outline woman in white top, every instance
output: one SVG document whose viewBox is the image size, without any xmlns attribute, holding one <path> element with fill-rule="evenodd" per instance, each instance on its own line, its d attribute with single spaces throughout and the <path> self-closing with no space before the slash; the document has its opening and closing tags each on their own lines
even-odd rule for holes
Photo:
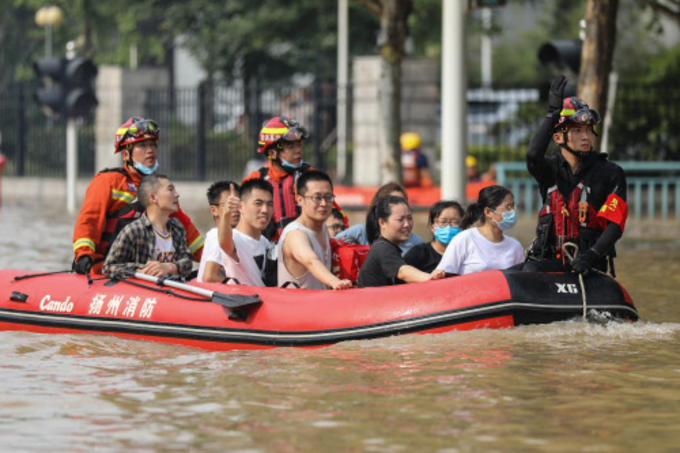
<svg viewBox="0 0 680 453">
<path fill-rule="evenodd" d="M 461 275 L 493 269 L 505 269 L 524 261 L 524 251 L 520 243 L 515 239 L 505 235 L 504 231 L 511 229 L 516 223 L 517 217 L 513 194 L 507 189 L 501 186 L 495 185 L 484 188 L 480 192 L 478 201 L 469 205 L 462 221 L 462 226 L 464 230 L 453 238 L 447 247 L 437 269 L 443 270 L 448 274 L 456 274 Z"/>
</svg>

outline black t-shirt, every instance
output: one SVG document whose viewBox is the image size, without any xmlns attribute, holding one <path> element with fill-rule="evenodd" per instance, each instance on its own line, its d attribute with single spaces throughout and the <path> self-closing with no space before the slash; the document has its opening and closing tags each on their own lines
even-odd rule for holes
<svg viewBox="0 0 680 453">
<path fill-rule="evenodd" d="M 424 272 L 429 273 L 434 271 L 443 257 L 432 247 L 431 243 L 421 243 L 411 248 L 404 257 L 406 264 L 410 265 Z"/>
<path fill-rule="evenodd" d="M 383 237 L 380 237 L 372 243 L 370 251 L 360 271 L 358 278 L 358 287 L 372 287 L 387 286 L 406 283 L 396 277 L 400 268 L 407 264 L 401 254 L 401 248 Z"/>
</svg>

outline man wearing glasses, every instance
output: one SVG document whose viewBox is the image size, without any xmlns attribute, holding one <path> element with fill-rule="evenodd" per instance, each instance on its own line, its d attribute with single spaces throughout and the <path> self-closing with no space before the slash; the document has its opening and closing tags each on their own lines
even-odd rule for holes
<svg viewBox="0 0 680 453">
<path fill-rule="evenodd" d="M 75 258 L 73 268 L 75 272 L 82 274 L 101 274 L 104 261 L 114 239 L 125 226 L 140 217 L 142 211 L 137 200 L 137 189 L 143 177 L 154 173 L 158 167 L 157 152 L 159 128 L 155 121 L 138 117 L 130 117 L 116 132 L 114 154 L 121 152 L 124 163 L 123 167 L 102 170 L 92 180 L 87 190 L 74 230 L 73 238 Z M 170 216 L 176 218 L 182 223 L 186 233 L 187 241 L 194 260 L 200 261 L 203 244 L 203 239 L 187 215 L 180 209 Z"/>
<path fill-rule="evenodd" d="M 347 219 L 343 212 L 334 207 L 331 214 L 326 222 L 326 226 L 330 237 L 332 239 L 336 237 L 336 235 L 348 228 Z"/>
<path fill-rule="evenodd" d="M 311 169 L 300 176 L 297 183 L 297 202 L 301 209 L 301 215 L 285 227 L 281 235 L 278 246 L 278 284 L 283 287 L 292 286 L 308 289 L 344 289 L 351 288 L 352 284 L 351 280 L 342 280 L 332 274 L 331 269 L 332 252 L 328 232 L 325 224 L 332 211 L 334 198 L 332 182 L 327 174 Z"/>
</svg>

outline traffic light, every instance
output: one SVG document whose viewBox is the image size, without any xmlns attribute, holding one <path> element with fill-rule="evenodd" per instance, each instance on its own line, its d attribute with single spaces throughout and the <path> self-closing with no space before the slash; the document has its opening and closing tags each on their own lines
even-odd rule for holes
<svg viewBox="0 0 680 453">
<path fill-rule="evenodd" d="M 578 39 L 572 40 L 559 40 L 551 41 L 542 45 L 539 49 L 538 54 L 539 61 L 556 75 L 561 74 L 565 74 L 569 78 L 577 78 L 580 70 L 582 40 Z"/>
<path fill-rule="evenodd" d="M 70 60 L 59 58 L 42 58 L 33 63 L 36 74 L 44 80 L 45 86 L 36 90 L 35 99 L 49 115 L 55 116 L 74 117 L 84 116 L 99 104 L 91 84 L 99 71 L 92 61 L 81 57 Z"/>
</svg>

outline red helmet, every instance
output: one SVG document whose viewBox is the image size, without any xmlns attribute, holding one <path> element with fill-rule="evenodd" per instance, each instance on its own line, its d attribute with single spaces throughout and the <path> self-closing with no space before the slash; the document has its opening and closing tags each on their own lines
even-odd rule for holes
<svg viewBox="0 0 680 453">
<path fill-rule="evenodd" d="M 155 121 L 138 117 L 131 117 L 122 125 L 117 130 L 115 138 L 115 149 L 114 154 L 118 153 L 128 145 L 132 145 L 134 143 L 152 139 L 158 142 L 159 130 L 159 126 Z"/>
<path fill-rule="evenodd" d="M 592 109 L 582 100 L 576 97 L 572 97 L 563 99 L 563 109 L 560 113 L 560 117 L 555 127 L 556 129 L 560 126 L 565 126 L 573 124 L 592 125 L 596 125 L 601 123 L 601 118 L 599 114 L 596 110 Z"/>
<path fill-rule="evenodd" d="M 279 144 L 283 141 L 295 142 L 309 137 L 308 131 L 295 120 L 289 117 L 280 116 L 268 120 L 264 123 L 259 135 L 258 145 L 259 143 L 258 152 L 261 153 L 266 151 L 271 147 Z"/>
</svg>

